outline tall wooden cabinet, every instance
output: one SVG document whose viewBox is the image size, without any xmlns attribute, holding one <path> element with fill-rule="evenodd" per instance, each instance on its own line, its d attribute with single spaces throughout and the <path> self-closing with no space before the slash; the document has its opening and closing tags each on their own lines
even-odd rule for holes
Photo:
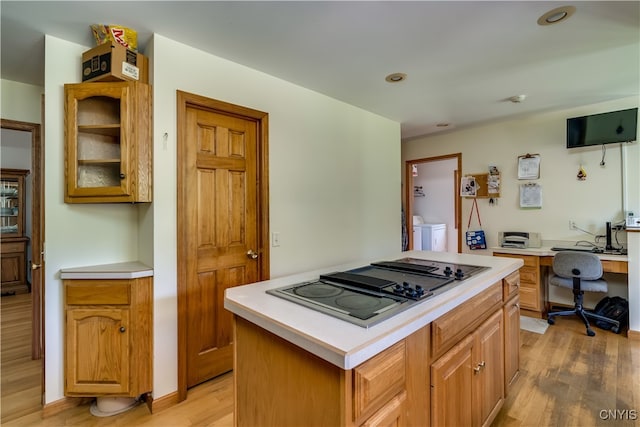
<svg viewBox="0 0 640 427">
<path fill-rule="evenodd" d="M 81 203 L 152 202 L 152 126 L 151 91 L 149 85 L 137 82 L 113 82 L 70 84 L 65 84 L 65 203 Z"/>
<path fill-rule="evenodd" d="M 0 263 L 1 289 L 2 295 L 10 295 L 18 293 L 26 293 L 31 290 L 27 279 L 27 247 L 29 239 L 25 234 L 26 217 L 25 206 L 25 178 L 30 172 L 29 170 L 13 169 L 2 169 L 0 175 L 0 246 L 1 252 Z"/>
<path fill-rule="evenodd" d="M 136 397 L 152 391 L 152 365 L 153 354 L 152 337 L 153 277 L 140 277 L 125 279 L 64 279 L 69 276 L 69 272 L 63 272 L 65 300 L 65 379 L 64 389 L 66 396 L 121 396 Z"/>
</svg>

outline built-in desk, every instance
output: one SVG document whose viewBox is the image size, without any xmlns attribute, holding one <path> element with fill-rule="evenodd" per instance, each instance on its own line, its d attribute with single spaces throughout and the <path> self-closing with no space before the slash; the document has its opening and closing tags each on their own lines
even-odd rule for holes
<svg viewBox="0 0 640 427">
<path fill-rule="evenodd" d="M 522 249 L 497 247 L 491 248 L 494 256 L 513 257 L 523 259 L 524 265 L 520 271 L 521 283 L 520 295 L 521 313 L 530 317 L 545 318 L 550 304 L 548 281 L 554 256 L 559 252 L 553 251 L 549 245 L 548 247 Z M 628 274 L 628 257 L 624 255 L 597 254 L 601 260 L 604 272 L 613 273 Z M 551 301 L 557 303 L 562 301 Z"/>
</svg>

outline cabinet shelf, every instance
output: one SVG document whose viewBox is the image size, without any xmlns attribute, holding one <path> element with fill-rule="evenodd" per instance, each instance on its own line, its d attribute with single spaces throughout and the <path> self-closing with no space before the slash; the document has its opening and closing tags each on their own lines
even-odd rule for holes
<svg viewBox="0 0 640 427">
<path fill-rule="evenodd" d="M 112 136 L 116 137 L 120 135 L 121 126 L 118 124 L 113 125 L 78 125 L 78 133 L 85 133 L 99 135 Z M 118 143 L 117 139 L 112 141 L 115 143 Z"/>
<path fill-rule="evenodd" d="M 120 159 L 85 159 L 83 160 L 78 160 L 78 165 L 106 165 L 122 163 Z"/>
</svg>

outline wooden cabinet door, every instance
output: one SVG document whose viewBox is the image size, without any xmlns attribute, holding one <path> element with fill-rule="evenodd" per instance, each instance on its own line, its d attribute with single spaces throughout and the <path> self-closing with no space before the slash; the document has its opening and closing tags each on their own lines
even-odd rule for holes
<svg viewBox="0 0 640 427">
<path fill-rule="evenodd" d="M 65 84 L 65 203 L 76 203 L 151 202 L 151 117 L 150 110 L 151 98 L 149 86 L 138 82 L 93 83 Z"/>
<path fill-rule="evenodd" d="M 362 425 L 362 427 L 399 427 L 405 424 L 402 417 L 404 404 L 406 400 L 406 392 L 403 392 L 392 399 L 366 421 Z"/>
<path fill-rule="evenodd" d="M 446 427 L 473 426 L 473 404 L 474 400 L 473 385 L 473 373 L 474 359 L 473 355 L 474 335 L 469 335 L 438 359 L 431 367 L 431 426 Z"/>
<path fill-rule="evenodd" d="M 505 341 L 504 345 L 505 349 L 505 397 L 510 386 L 518 375 L 519 371 L 520 325 L 520 317 L 519 298 L 516 296 L 505 303 L 504 314 Z"/>
<path fill-rule="evenodd" d="M 88 308 L 86 309 L 69 309 L 66 314 L 66 340 L 65 363 L 66 369 L 65 394 L 76 396 L 92 396 L 110 394 L 127 394 L 129 390 L 129 365 L 130 361 L 129 324 L 129 309 L 111 308 Z"/>
<path fill-rule="evenodd" d="M 475 333 L 474 360 L 474 386 L 477 398 L 479 412 L 475 414 L 480 418 L 472 425 L 488 425 L 495 417 L 503 404 L 504 394 L 504 375 L 503 312 L 500 310 L 495 313 L 480 326 Z"/>
</svg>

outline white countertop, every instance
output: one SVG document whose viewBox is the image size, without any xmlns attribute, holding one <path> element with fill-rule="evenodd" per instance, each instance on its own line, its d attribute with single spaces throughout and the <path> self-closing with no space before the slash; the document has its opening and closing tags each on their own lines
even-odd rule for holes
<svg viewBox="0 0 640 427">
<path fill-rule="evenodd" d="M 70 268 L 65 268 L 60 270 L 60 279 L 129 279 L 153 276 L 153 269 L 150 267 L 140 262 L 135 261 L 133 262 L 128 262 L 89 266 Z"/>
<path fill-rule="evenodd" d="M 442 315 L 490 287 L 494 283 L 521 267 L 524 262 L 519 259 L 467 254 L 421 251 L 410 251 L 370 261 L 396 260 L 407 256 L 437 261 L 491 267 L 448 291 L 420 303 L 374 326 L 364 328 L 266 293 L 267 290 L 318 278 L 319 274 L 350 269 L 368 265 L 363 261 L 227 289 L 225 293 L 224 307 L 228 310 L 343 369 L 351 369 L 423 327 Z"/>
</svg>

